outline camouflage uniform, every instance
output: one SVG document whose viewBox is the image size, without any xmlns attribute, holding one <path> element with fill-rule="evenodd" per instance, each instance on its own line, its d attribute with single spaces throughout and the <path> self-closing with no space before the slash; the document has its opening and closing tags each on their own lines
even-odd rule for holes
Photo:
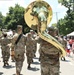
<svg viewBox="0 0 74 75">
<path fill-rule="evenodd" d="M 64 36 L 61 36 L 61 40 L 58 41 L 62 44 L 62 45 L 65 50 L 66 50 L 67 41 L 62 37 Z M 61 60 L 65 60 L 64 61 L 66 60 L 64 56 L 61 56 Z"/>
<path fill-rule="evenodd" d="M 21 70 L 23 65 L 23 63 L 25 56 L 24 58 L 25 48 L 25 44 L 26 40 L 25 35 L 22 34 L 21 38 L 20 39 L 17 44 L 16 46 L 15 42 L 17 39 L 19 35 L 20 34 L 15 34 L 12 39 L 12 43 L 14 46 L 14 55 L 16 66 L 16 72 L 19 73 L 19 74 L 16 75 L 19 75 L 20 74 Z"/>
<path fill-rule="evenodd" d="M 13 63 L 15 61 L 14 56 L 14 46 L 12 46 L 11 49 L 11 59 Z M 13 37 L 16 33 L 14 29 L 13 32 L 13 34 L 12 39 Z"/>
<path fill-rule="evenodd" d="M 59 42 L 62 44 L 65 49 L 66 49 L 67 41 L 64 39 L 63 39 Z"/>
<path fill-rule="evenodd" d="M 7 64 L 8 66 L 8 62 L 10 55 L 10 50 L 9 46 L 6 46 L 10 43 L 10 39 L 6 38 L 8 37 L 4 37 L 0 39 L 1 46 L 2 52 L 2 54 L 4 65 Z"/>
<path fill-rule="evenodd" d="M 15 46 L 11 47 L 11 59 L 13 63 L 15 61 L 14 54 L 14 47 Z"/>
<path fill-rule="evenodd" d="M 26 53 L 27 59 L 27 63 L 30 64 L 33 62 L 34 55 L 33 46 L 33 41 L 31 37 L 31 35 L 32 34 L 28 33 L 26 43 Z"/>
<path fill-rule="evenodd" d="M 30 31 L 33 41 L 32 40 L 33 44 L 32 46 L 34 46 L 32 48 L 34 52 L 34 56 L 36 57 L 35 52 L 36 54 L 37 46 L 37 38 L 36 40 L 37 36 L 37 35 L 35 31 L 31 30 Z"/>
<path fill-rule="evenodd" d="M 59 67 L 60 69 L 59 65 L 60 67 L 59 62 L 59 56 L 61 53 L 61 51 L 57 50 L 54 46 L 47 42 L 41 39 L 39 39 L 40 47 L 39 51 L 40 55 L 41 69 L 41 75 L 59 75 Z"/>
<path fill-rule="evenodd" d="M 32 47 L 34 52 L 34 56 L 37 56 L 35 55 L 37 48 L 37 42 L 34 38 L 33 43 L 33 47 Z"/>
</svg>

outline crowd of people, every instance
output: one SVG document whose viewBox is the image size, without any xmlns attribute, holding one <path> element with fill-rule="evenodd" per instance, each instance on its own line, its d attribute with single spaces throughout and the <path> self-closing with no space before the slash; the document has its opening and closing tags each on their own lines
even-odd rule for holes
<svg viewBox="0 0 74 75">
<path fill-rule="evenodd" d="M 67 50 L 67 55 L 70 56 L 72 52 L 74 55 L 74 37 L 72 36 L 71 36 L 67 38 L 67 47 L 66 52 Z"/>
<path fill-rule="evenodd" d="M 13 36 L 10 35 L 10 37 L 6 35 L 8 34 L 5 32 L 3 32 L 0 38 L 1 50 L 3 61 L 4 65 L 2 66 L 5 67 L 9 66 L 9 59 L 11 54 L 11 58 L 12 62 L 15 62 L 16 68 L 16 75 L 20 75 L 21 70 L 23 65 L 23 62 L 25 58 L 25 54 L 24 56 L 25 53 L 27 57 L 27 61 L 28 67 L 26 68 L 30 69 L 31 67 L 32 62 L 33 64 L 33 58 L 36 57 L 36 53 L 37 45 L 36 39 L 37 35 L 36 32 L 32 31 L 34 30 L 30 30 L 30 32 L 25 35 L 23 34 L 22 30 L 22 26 L 20 25 L 17 26 L 17 31 L 13 31 Z"/>
<path fill-rule="evenodd" d="M 59 65 L 60 66 L 59 62 L 59 58 L 62 53 L 61 50 L 56 50 L 58 49 L 51 44 L 40 38 L 36 32 L 32 30 L 24 35 L 22 31 L 22 26 L 20 25 L 18 25 L 17 28 L 16 32 L 14 29 L 13 31 L 13 35 L 9 37 L 6 32 L 3 32 L 1 36 L 0 37 L 1 51 L 4 65 L 2 66 L 5 67 L 9 66 L 9 59 L 11 55 L 11 58 L 12 62 L 15 62 L 16 70 L 16 75 L 20 75 L 22 69 L 23 63 L 23 62 L 25 59 L 25 55 L 26 53 L 27 61 L 27 65 L 28 63 L 27 69 L 31 69 L 31 65 L 34 61 L 33 60 L 34 57 L 36 57 L 37 43 L 41 44 L 40 45 L 39 52 L 40 55 L 39 60 L 41 62 L 40 66 L 41 64 L 41 75 L 48 75 L 48 74 L 52 75 L 52 72 L 50 72 L 53 71 L 53 75 L 59 75 L 59 67 L 60 69 Z M 58 37 L 57 34 L 57 33 L 56 29 L 51 28 L 46 31 L 46 32 L 51 35 L 61 43 L 64 48 L 67 52 L 67 55 L 70 54 L 71 50 L 72 51 L 74 52 L 74 42 L 73 38 L 69 38 L 71 39 L 67 38 L 67 39 L 62 36 Z M 64 58 L 64 60 L 66 60 L 65 57 L 62 56 L 61 59 Z M 55 68 L 55 72 L 54 70 Z M 48 70 L 52 70 L 50 71 Z"/>
<path fill-rule="evenodd" d="M 58 37 L 58 41 L 62 44 L 66 51 L 66 56 L 72 56 L 70 55 L 74 54 L 74 36 L 67 36 L 65 37 L 62 35 Z M 65 59 L 64 58 L 64 60 L 65 60 Z"/>
</svg>

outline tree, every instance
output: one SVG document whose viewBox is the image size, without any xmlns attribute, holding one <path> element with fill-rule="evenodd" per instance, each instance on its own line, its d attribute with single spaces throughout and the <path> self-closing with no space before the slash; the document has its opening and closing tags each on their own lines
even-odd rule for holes
<svg viewBox="0 0 74 75">
<path fill-rule="evenodd" d="M 59 28 L 60 30 L 60 34 L 64 34 L 65 35 L 73 31 L 74 31 L 74 12 L 69 13 L 71 14 L 65 16 L 64 19 L 60 19 L 58 22 Z"/>
<path fill-rule="evenodd" d="M 0 28 L 3 28 L 4 23 L 3 25 L 3 23 L 4 17 L 0 11 Z"/>
<path fill-rule="evenodd" d="M 65 35 L 73 31 L 74 31 L 74 0 L 58 0 L 58 2 L 65 6 L 67 9 L 68 7 L 67 13 L 66 11 L 67 15 L 63 18 L 65 19 L 60 19 L 58 22 L 59 27 L 60 31 L 60 34 L 64 34 Z"/>
<path fill-rule="evenodd" d="M 57 24 L 55 23 L 52 24 L 53 27 L 57 27 Z"/>
<path fill-rule="evenodd" d="M 59 0 L 57 1 L 63 5 L 68 8 L 68 12 L 67 10 L 68 14 L 71 10 L 74 11 L 74 0 Z"/>
<path fill-rule="evenodd" d="M 17 4 L 16 3 L 15 7 L 9 7 L 9 11 L 6 16 L 4 22 L 6 28 L 9 29 L 15 30 L 17 26 L 18 25 L 22 25 L 23 27 L 23 31 L 24 33 L 28 32 L 30 29 L 27 25 L 24 20 L 24 16 L 25 10 L 24 8 Z M 28 30 L 26 32 L 26 28 L 28 28 Z"/>
</svg>

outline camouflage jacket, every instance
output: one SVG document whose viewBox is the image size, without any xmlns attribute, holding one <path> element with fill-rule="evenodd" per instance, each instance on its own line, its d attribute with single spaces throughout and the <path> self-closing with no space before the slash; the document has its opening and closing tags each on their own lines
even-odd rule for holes
<svg viewBox="0 0 74 75">
<path fill-rule="evenodd" d="M 25 53 L 25 49 L 26 39 L 25 35 L 23 33 L 20 39 L 16 45 L 15 43 L 16 41 L 19 35 L 20 34 L 15 34 L 12 38 L 12 46 L 14 46 L 14 51 L 17 57 L 18 54 L 21 55 Z"/>
</svg>

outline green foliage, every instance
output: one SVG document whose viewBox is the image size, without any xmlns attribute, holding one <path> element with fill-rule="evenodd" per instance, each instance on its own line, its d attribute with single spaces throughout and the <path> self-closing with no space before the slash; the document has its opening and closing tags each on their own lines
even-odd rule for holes
<svg viewBox="0 0 74 75">
<path fill-rule="evenodd" d="M 23 27 L 23 31 L 25 34 L 26 32 L 27 31 L 24 32 L 25 29 L 26 31 L 26 29 L 29 30 L 30 29 L 27 25 L 24 20 L 24 15 L 25 9 L 19 5 L 17 4 L 16 3 L 15 7 L 9 7 L 9 11 L 6 16 L 4 20 L 4 22 L 5 28 L 9 29 L 16 30 L 17 25 L 22 25 Z"/>
<path fill-rule="evenodd" d="M 58 2 L 67 7 L 69 7 L 69 1 L 67 0 L 58 0 Z"/>
<path fill-rule="evenodd" d="M 59 26 L 60 34 L 64 34 L 65 35 L 73 31 L 74 31 L 74 12 L 72 12 L 68 14 L 63 18 L 65 19 L 60 19 L 58 23 Z"/>
<path fill-rule="evenodd" d="M 66 11 L 67 15 L 63 18 L 65 19 L 60 19 L 58 22 L 60 34 L 64 34 L 65 35 L 73 31 L 74 31 L 74 0 L 58 0 L 58 2 L 65 6 L 67 9 L 68 7 L 67 13 Z"/>
<path fill-rule="evenodd" d="M 55 23 L 51 25 L 54 27 L 57 27 L 57 24 Z"/>
<path fill-rule="evenodd" d="M 3 26 L 3 23 L 4 17 L 0 11 L 0 28 L 4 27 Z"/>
<path fill-rule="evenodd" d="M 74 11 L 74 0 L 59 0 L 57 1 L 63 5 L 68 8 L 68 14 L 71 10 Z"/>
</svg>

